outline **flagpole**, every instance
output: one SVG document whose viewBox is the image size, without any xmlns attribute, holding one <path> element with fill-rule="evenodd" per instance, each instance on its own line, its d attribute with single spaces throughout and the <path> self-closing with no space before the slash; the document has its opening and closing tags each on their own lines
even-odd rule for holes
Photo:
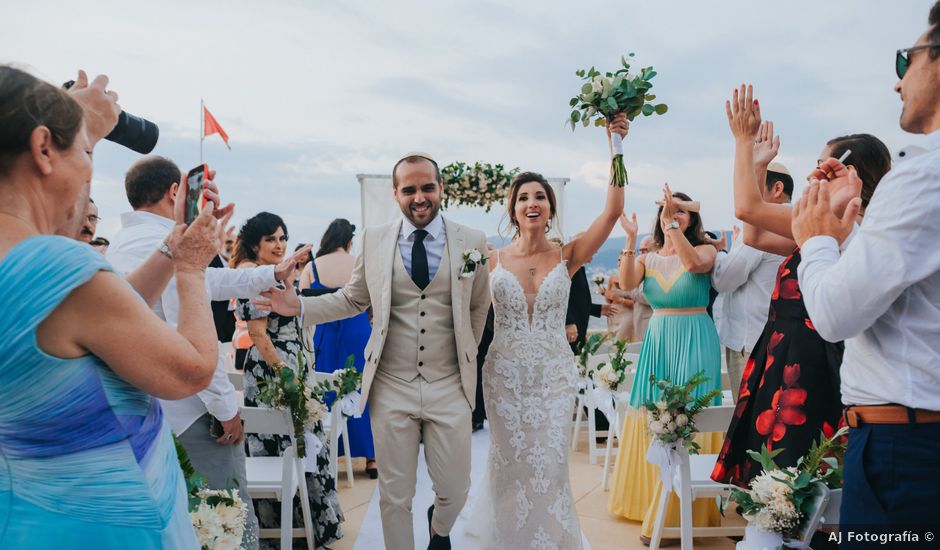
<svg viewBox="0 0 940 550">
<path fill-rule="evenodd" d="M 203 165 L 203 150 L 204 132 L 205 110 L 204 105 L 204 101 L 201 97 L 200 102 L 200 152 L 199 163 Z"/>
</svg>

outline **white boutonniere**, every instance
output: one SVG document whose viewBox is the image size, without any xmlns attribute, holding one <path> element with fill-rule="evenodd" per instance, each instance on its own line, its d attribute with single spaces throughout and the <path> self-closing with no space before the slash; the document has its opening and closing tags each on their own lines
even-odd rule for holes
<svg viewBox="0 0 940 550">
<path fill-rule="evenodd" d="M 478 266 L 486 265 L 487 259 L 480 250 L 474 248 L 463 251 L 462 257 L 463 263 L 459 278 L 466 279 L 473 276 Z"/>
</svg>

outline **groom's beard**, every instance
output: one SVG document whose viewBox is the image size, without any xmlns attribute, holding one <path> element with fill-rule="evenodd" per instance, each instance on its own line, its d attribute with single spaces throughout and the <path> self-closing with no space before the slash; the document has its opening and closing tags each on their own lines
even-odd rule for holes
<svg viewBox="0 0 940 550">
<path fill-rule="evenodd" d="M 426 201 L 427 209 L 422 212 L 425 217 L 422 222 L 416 218 L 416 214 L 414 210 L 415 204 L 413 203 L 409 204 L 407 210 L 403 212 L 404 214 L 415 227 L 422 228 L 432 221 L 438 214 L 440 208 L 440 204 L 435 204 L 430 201 Z"/>
</svg>

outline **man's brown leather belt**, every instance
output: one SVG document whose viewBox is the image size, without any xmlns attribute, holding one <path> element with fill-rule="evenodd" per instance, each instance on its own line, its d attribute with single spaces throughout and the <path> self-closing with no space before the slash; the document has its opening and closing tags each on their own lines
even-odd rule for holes
<svg viewBox="0 0 940 550">
<path fill-rule="evenodd" d="M 845 419 L 849 427 L 856 428 L 864 424 L 923 424 L 940 423 L 940 411 L 934 411 L 922 409 L 913 409 L 898 405 L 877 405 L 873 406 L 850 406 L 845 411 Z"/>
</svg>

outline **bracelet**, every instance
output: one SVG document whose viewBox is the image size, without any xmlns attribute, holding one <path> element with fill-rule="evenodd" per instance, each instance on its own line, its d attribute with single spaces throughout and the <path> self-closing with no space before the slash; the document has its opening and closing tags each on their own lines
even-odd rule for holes
<svg viewBox="0 0 940 550">
<path fill-rule="evenodd" d="M 635 256 L 636 252 L 632 249 L 628 249 L 621 251 L 620 256 Z"/>
<path fill-rule="evenodd" d="M 168 244 L 164 240 L 158 249 L 158 251 L 172 261 L 173 256 Z"/>
</svg>

